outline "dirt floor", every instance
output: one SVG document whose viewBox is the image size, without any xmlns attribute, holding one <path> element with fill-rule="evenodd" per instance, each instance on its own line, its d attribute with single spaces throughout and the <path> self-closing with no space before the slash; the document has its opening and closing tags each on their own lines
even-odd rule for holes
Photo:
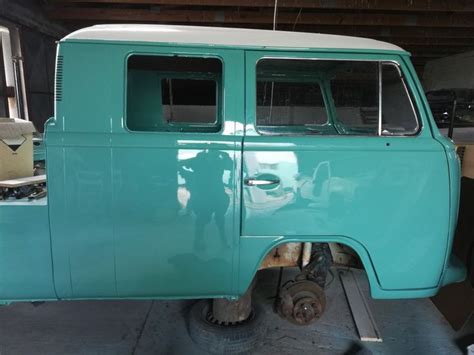
<svg viewBox="0 0 474 355">
<path fill-rule="evenodd" d="M 187 327 L 187 313 L 194 301 L 63 301 L 40 304 L 18 303 L 0 308 L 0 354 L 88 354 L 206 354 L 207 352 L 197 348 L 188 336 Z M 266 270 L 260 273 L 254 299 L 264 305 L 267 332 L 263 344 L 252 353 L 257 354 L 371 354 L 463 354 L 458 343 L 468 340 L 470 334 L 474 334 L 474 327 L 455 333 L 429 299 L 385 301 L 368 299 L 374 317 L 383 338 L 383 343 L 363 343 L 359 340 L 337 271 L 333 270 L 326 293 L 328 299 L 326 312 L 319 321 L 309 326 L 295 326 L 281 319 L 272 310 L 271 306 L 275 292 L 278 274 L 278 270 Z M 357 273 L 359 281 L 368 293 L 368 286 L 364 273 Z M 291 276 L 291 270 L 284 273 L 284 279 Z M 460 347 L 465 350 L 465 343 Z"/>
</svg>

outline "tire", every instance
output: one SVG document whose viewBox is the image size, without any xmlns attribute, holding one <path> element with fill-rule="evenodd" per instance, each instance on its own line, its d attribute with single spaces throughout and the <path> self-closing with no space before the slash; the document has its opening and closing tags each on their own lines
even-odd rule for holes
<svg viewBox="0 0 474 355">
<path fill-rule="evenodd" d="M 189 324 L 189 334 L 193 341 L 202 349 L 208 352 L 219 354 L 234 354 L 247 352 L 259 346 L 265 334 L 266 330 L 263 325 L 263 310 L 257 304 L 253 304 L 253 311 L 251 317 L 244 322 L 233 325 L 220 325 L 212 323 L 206 319 L 212 303 L 208 300 L 201 300 L 194 304 L 191 309 Z"/>
</svg>

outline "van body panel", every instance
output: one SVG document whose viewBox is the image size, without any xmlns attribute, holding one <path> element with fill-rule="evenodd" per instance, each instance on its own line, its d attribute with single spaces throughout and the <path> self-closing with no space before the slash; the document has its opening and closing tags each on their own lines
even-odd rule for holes
<svg viewBox="0 0 474 355">
<path fill-rule="evenodd" d="M 446 248 L 454 232 L 450 220 L 450 171 L 443 146 L 431 136 L 430 117 L 422 110 L 418 110 L 418 117 L 423 128 L 417 136 L 409 137 L 377 136 L 373 137 L 317 135 L 305 136 L 273 136 L 260 132 L 256 126 L 256 94 L 255 85 L 246 85 L 246 135 L 244 141 L 243 166 L 243 180 L 271 174 L 280 183 L 269 189 L 243 185 L 242 234 L 248 244 L 252 237 L 259 239 L 263 236 L 279 238 L 279 242 L 291 239 L 311 236 L 317 240 L 336 236 L 359 242 L 367 250 L 381 290 L 435 289 L 438 285 L 446 264 L 438 262 L 447 258 Z M 247 83 L 256 83 L 256 64 L 264 58 L 281 59 L 312 59 L 343 58 L 325 53 L 299 53 L 292 56 L 272 51 L 246 51 L 246 71 Z M 382 56 L 378 60 L 397 62 L 408 77 L 409 70 L 400 56 Z M 372 56 L 350 55 L 351 60 L 373 60 Z M 420 103 L 417 91 L 412 89 L 415 103 Z M 255 255 L 254 268 L 260 261 L 260 257 Z M 241 250 L 241 254 L 250 252 Z"/>
<path fill-rule="evenodd" d="M 304 138 L 294 140 L 296 148 L 283 150 L 272 137 L 254 137 L 245 139 L 243 161 L 244 178 L 269 173 L 280 177 L 279 187 L 269 190 L 245 186 L 243 190 L 242 235 L 249 236 L 346 236 L 359 242 L 367 249 L 384 289 L 417 288 L 435 287 L 438 283 L 443 267 L 438 260 L 444 260 L 449 229 L 449 222 L 445 217 L 449 212 L 449 192 L 444 188 L 449 182 L 447 166 L 442 147 L 436 141 L 421 138 L 408 146 L 402 142 L 386 139 L 370 144 L 356 138 L 332 138 L 316 137 L 317 142 L 303 142 Z M 411 274 L 409 270 L 417 270 L 416 274 Z M 340 149 L 344 145 L 349 149 Z M 272 168 L 267 166 L 273 162 Z"/>
<path fill-rule="evenodd" d="M 459 164 L 451 143 L 441 138 L 432 118 L 407 53 L 401 51 L 350 49 L 261 48 L 214 45 L 67 39 L 57 46 L 62 68 L 57 69 L 55 115 L 46 125 L 45 138 L 49 198 L 45 204 L 24 206 L 0 202 L 0 275 L 0 297 L 3 301 L 51 299 L 160 298 L 191 298 L 236 297 L 245 292 L 266 253 L 279 244 L 289 242 L 330 242 L 346 244 L 355 250 L 365 265 L 373 298 L 403 298 L 432 296 L 444 282 L 457 281 L 462 270 L 449 259 L 459 200 Z M 412 137 L 375 137 L 322 135 L 300 136 L 270 136 L 259 133 L 255 120 L 256 62 L 263 57 L 382 61 L 397 62 L 402 69 L 421 123 L 421 130 Z M 222 99 L 219 103 L 222 126 L 216 132 L 136 132 L 127 127 L 127 61 L 133 55 L 217 58 L 222 61 Z M 277 187 L 248 186 L 248 179 L 261 176 L 268 180 L 279 179 Z M 19 232 L 14 226 L 26 220 L 37 225 Z M 156 102 L 139 97 L 135 105 L 154 106 Z M 34 268 L 27 267 L 18 258 L 32 260 Z M 143 79 L 153 90 L 153 82 Z"/>
<path fill-rule="evenodd" d="M 50 210 L 54 258 L 58 293 L 61 298 L 112 297 L 207 297 L 233 294 L 234 253 L 238 242 L 239 193 L 241 138 L 237 131 L 238 119 L 243 120 L 243 52 L 229 50 L 209 51 L 204 54 L 200 50 L 168 47 L 113 46 L 112 50 L 106 46 L 95 44 L 91 47 L 66 44 L 59 52 L 64 58 L 64 70 L 77 75 L 64 76 L 62 85 L 63 97 L 57 108 L 63 119 L 49 125 L 47 131 L 49 195 L 58 202 Z M 172 54 L 207 56 L 221 58 L 224 63 L 224 127 L 216 133 L 131 132 L 126 126 L 125 107 L 126 59 L 137 52 L 149 55 Z M 80 72 L 84 60 L 83 53 L 89 53 L 87 60 L 94 71 Z M 84 106 L 84 102 L 94 102 L 98 98 L 102 99 L 100 103 Z M 86 124 L 90 132 L 83 132 Z M 105 66 L 104 58 L 110 59 Z"/>
<path fill-rule="evenodd" d="M 48 204 L 47 199 L 35 202 L 0 202 L 0 302 L 28 300 L 56 299 L 53 280 L 48 213 Z"/>
</svg>

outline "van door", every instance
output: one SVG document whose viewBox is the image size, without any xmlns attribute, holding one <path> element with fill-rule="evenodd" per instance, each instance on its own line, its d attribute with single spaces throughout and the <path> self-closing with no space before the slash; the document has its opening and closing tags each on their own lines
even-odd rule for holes
<svg viewBox="0 0 474 355">
<path fill-rule="evenodd" d="M 382 289 L 406 289 L 435 287 L 439 281 L 444 261 L 448 233 L 449 209 L 448 169 L 443 148 L 432 137 L 426 115 L 420 108 L 420 98 L 405 86 L 413 84 L 402 59 L 395 55 L 259 52 L 246 52 L 246 130 L 244 139 L 242 192 L 243 196 L 242 236 L 246 242 L 267 237 L 274 243 L 290 240 L 330 240 L 335 237 L 362 245 L 369 255 Z M 240 253 L 252 253 L 246 249 Z"/>
<path fill-rule="evenodd" d="M 145 51 L 129 56 L 127 64 L 127 105 L 123 132 L 117 135 L 113 149 L 114 185 L 116 281 L 118 294 L 122 296 L 207 297 L 231 294 L 235 245 L 238 241 L 237 206 L 240 186 L 235 185 L 240 173 L 237 162 L 240 158 L 242 136 L 236 136 L 236 119 L 243 119 L 243 52 L 234 50 L 206 51 L 203 55 L 197 49 L 149 47 Z"/>
</svg>

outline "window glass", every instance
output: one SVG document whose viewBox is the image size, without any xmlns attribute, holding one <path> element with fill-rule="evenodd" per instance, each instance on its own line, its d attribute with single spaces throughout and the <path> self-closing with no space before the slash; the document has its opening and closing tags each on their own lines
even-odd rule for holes
<svg viewBox="0 0 474 355">
<path fill-rule="evenodd" d="M 258 131 L 268 134 L 316 134 L 339 135 L 408 135 L 416 133 L 419 127 L 414 107 L 398 67 L 394 63 L 373 61 L 283 59 L 269 59 L 261 59 L 257 64 L 256 103 L 256 120 Z"/>
<path fill-rule="evenodd" d="M 340 61 L 336 62 L 330 73 L 330 86 L 335 112 L 335 120 L 339 134 L 372 135 L 378 135 L 379 101 L 378 89 L 379 85 L 378 74 L 378 63 L 366 61 Z"/>
<path fill-rule="evenodd" d="M 322 94 L 319 84 L 315 83 L 301 83 L 261 81 L 257 83 L 257 116 L 259 125 L 321 125 L 327 123 L 327 117 Z"/>
<path fill-rule="evenodd" d="M 265 59 L 258 62 L 257 67 L 257 94 L 256 119 L 259 130 L 268 133 L 305 134 L 320 133 L 320 126 L 327 124 L 328 118 L 320 83 L 320 79 L 317 75 L 318 71 L 317 61 L 307 60 L 291 60 Z"/>
<path fill-rule="evenodd" d="M 395 64 L 385 63 L 382 66 L 382 135 L 405 135 L 417 133 L 418 128 L 418 124 L 415 112 L 407 90 L 398 68 Z"/>
<path fill-rule="evenodd" d="M 220 130 L 221 122 L 220 104 L 222 88 L 222 64 L 220 60 L 215 58 L 200 58 L 169 56 L 146 56 L 136 55 L 129 58 L 128 62 L 127 85 L 127 127 L 133 131 L 184 131 L 215 132 Z"/>
<path fill-rule="evenodd" d="M 335 135 L 339 134 L 374 135 L 378 133 L 379 102 L 378 93 L 378 62 L 360 61 L 284 59 L 263 59 L 257 63 L 257 95 L 256 120 L 259 131 L 286 134 L 296 133 L 307 134 L 322 134 Z"/>
</svg>

